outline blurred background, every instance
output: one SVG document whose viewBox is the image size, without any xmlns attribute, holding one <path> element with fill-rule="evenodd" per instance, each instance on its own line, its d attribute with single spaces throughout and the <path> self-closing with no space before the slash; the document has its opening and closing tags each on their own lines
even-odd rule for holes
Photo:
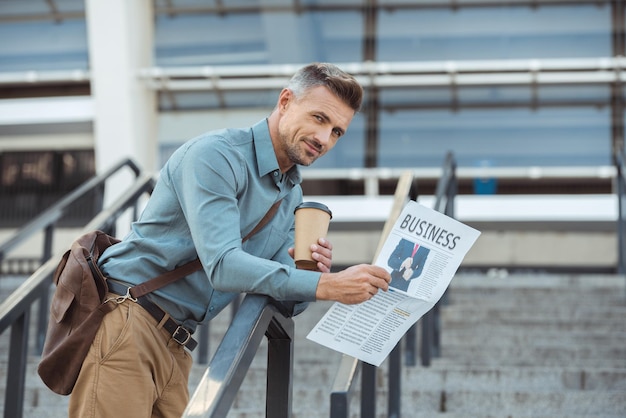
<svg viewBox="0 0 626 418">
<path fill-rule="evenodd" d="M 459 182 L 455 217 L 484 232 L 462 267 L 470 269 L 506 269 L 615 271 L 618 264 L 614 152 L 622 148 L 624 125 L 624 3 L 616 0 L 283 0 L 0 0 L 0 237 L 21 226 L 89 178 L 125 158 L 133 158 L 144 171 L 155 173 L 179 144 L 209 129 L 250 125 L 270 114 L 280 89 L 299 66 L 314 61 L 331 61 L 359 78 L 365 88 L 364 107 L 333 151 L 303 172 L 305 196 L 326 202 L 335 213 L 331 227 L 338 265 L 371 261 L 401 171 L 413 170 L 418 200 L 429 205 L 446 153 L 454 154 Z M 69 230 L 86 224 L 102 207 L 89 196 L 60 223 Z M 28 258 L 30 245 L 25 245 L 19 257 Z"/>
</svg>

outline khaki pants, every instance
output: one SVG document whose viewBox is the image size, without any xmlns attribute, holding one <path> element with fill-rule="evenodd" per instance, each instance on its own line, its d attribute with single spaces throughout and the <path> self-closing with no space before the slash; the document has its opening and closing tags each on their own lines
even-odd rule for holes
<svg viewBox="0 0 626 418">
<path fill-rule="evenodd" d="M 188 385 L 188 378 L 193 359 L 186 349 L 173 340 L 165 330 L 159 328 L 155 319 L 139 305 L 127 299 L 110 313 L 106 315 L 86 358 L 70 398 L 69 411 L 69 418 L 180 418 L 189 400 Z"/>
</svg>

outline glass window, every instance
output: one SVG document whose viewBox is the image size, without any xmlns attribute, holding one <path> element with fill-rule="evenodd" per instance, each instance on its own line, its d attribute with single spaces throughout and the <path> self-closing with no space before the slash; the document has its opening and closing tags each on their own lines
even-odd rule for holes
<svg viewBox="0 0 626 418">
<path fill-rule="evenodd" d="M 382 9 L 379 13 L 377 61 L 473 60 L 530 58 L 570 58 L 611 56 L 611 8 L 605 3 L 597 5 L 517 7 L 469 8 L 450 9 L 446 8 L 402 9 Z"/>
<path fill-rule="evenodd" d="M 155 38 L 156 48 L 155 65 L 160 66 L 191 66 L 233 64 L 256 64 L 268 62 L 263 36 L 258 35 L 262 33 L 261 22 L 261 16 L 257 14 L 229 14 L 223 15 L 206 14 L 157 15 L 155 25 Z"/>
<path fill-rule="evenodd" d="M 161 13 L 157 15 L 155 28 L 156 56 L 156 66 L 239 65 L 301 63 L 316 61 L 347 62 L 362 60 L 362 29 L 363 19 L 360 11 L 315 12 L 297 13 L 293 11 L 272 11 L 261 13 L 206 13 L 169 15 Z"/>
<path fill-rule="evenodd" d="M 542 108 L 535 110 L 527 108 L 477 109 L 464 109 L 459 111 L 437 110 L 383 112 L 381 119 L 381 128 L 379 152 L 379 167 L 440 167 L 447 152 L 452 151 L 456 156 L 459 166 L 477 166 L 486 164 L 494 166 L 587 166 L 611 164 L 610 108 Z"/>
<path fill-rule="evenodd" d="M 88 69 L 87 39 L 83 0 L 55 0 L 53 8 L 48 2 L 16 0 L 2 0 L 0 8 L 0 40 L 0 72 L 39 71 L 77 69 Z"/>
<path fill-rule="evenodd" d="M 28 21 L 4 23 L 0 24 L 0 52 L 0 72 L 36 71 L 88 69 L 89 65 L 88 60 L 86 26 L 84 19 L 72 19 L 56 22 L 52 19 L 47 21 Z M 19 41 L 6 42 L 10 39 Z"/>
</svg>

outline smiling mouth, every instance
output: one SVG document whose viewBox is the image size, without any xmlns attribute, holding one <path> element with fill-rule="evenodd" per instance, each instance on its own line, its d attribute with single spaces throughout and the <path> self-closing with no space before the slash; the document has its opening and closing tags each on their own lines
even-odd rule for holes
<svg viewBox="0 0 626 418">
<path fill-rule="evenodd" d="M 307 148 L 307 153 L 314 155 L 312 156 L 317 156 L 321 155 L 321 147 L 318 147 L 314 144 L 310 142 L 305 140 L 304 142 Z"/>
</svg>

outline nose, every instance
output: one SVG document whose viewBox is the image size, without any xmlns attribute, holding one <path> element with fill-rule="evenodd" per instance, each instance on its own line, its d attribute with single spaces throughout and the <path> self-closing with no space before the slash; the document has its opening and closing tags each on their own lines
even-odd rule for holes
<svg viewBox="0 0 626 418">
<path fill-rule="evenodd" d="M 331 141 L 332 135 L 332 128 L 328 127 L 322 127 L 316 131 L 315 136 L 316 141 L 324 148 L 326 148 Z"/>
</svg>

